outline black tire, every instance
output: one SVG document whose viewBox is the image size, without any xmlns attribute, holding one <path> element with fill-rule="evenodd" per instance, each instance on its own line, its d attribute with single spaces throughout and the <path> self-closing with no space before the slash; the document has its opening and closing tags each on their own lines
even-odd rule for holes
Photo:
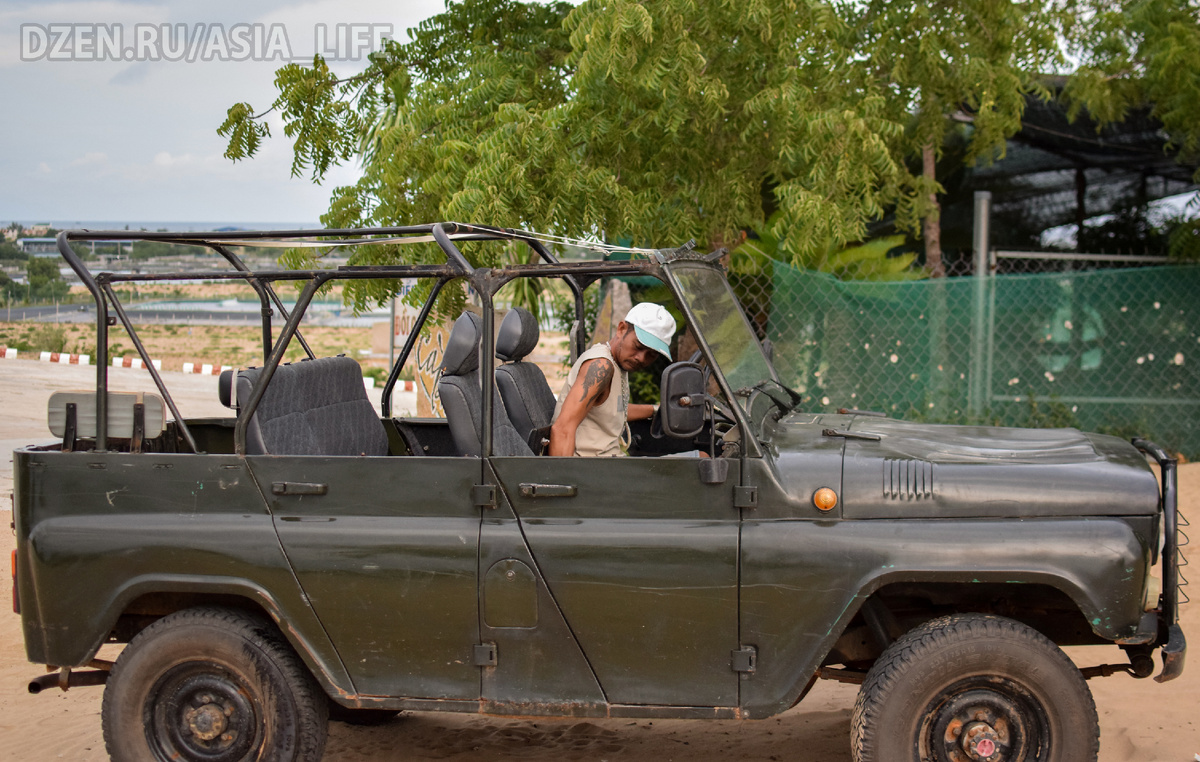
<svg viewBox="0 0 1200 762">
<path fill-rule="evenodd" d="M 102 705 L 102 722 L 106 749 L 114 762 L 316 762 L 322 757 L 327 733 L 328 700 L 303 664 L 269 621 L 240 612 L 217 608 L 193 608 L 162 618 L 137 635 L 121 653 L 107 682 Z"/>
<path fill-rule="evenodd" d="M 1001 617 L 962 613 L 933 620 L 910 631 L 890 646 L 871 669 L 858 695 L 852 716 L 851 741 L 854 762 L 1096 762 L 1099 745 L 1099 725 L 1093 698 L 1079 670 L 1055 644 L 1029 626 Z"/>
</svg>

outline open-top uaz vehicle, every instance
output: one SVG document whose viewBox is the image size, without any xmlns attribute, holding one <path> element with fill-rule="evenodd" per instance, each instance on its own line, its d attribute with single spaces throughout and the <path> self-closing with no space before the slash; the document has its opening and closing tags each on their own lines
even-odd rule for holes
<svg viewBox="0 0 1200 762">
<path fill-rule="evenodd" d="M 765 718 L 794 706 L 819 677 L 862 684 L 851 726 L 856 760 L 1090 760 L 1098 753 L 1098 718 L 1084 678 L 1122 671 L 1146 678 L 1161 648 L 1161 682 L 1181 674 L 1186 643 L 1178 624 L 1176 463 L 1154 444 L 1080 432 L 918 424 L 864 412 L 810 413 L 779 378 L 726 280 L 718 257 L 681 250 L 629 251 L 626 261 L 558 261 L 548 237 L 512 230 L 444 223 L 391 229 L 194 234 L 63 233 L 58 248 L 96 297 L 97 389 L 51 400 L 51 424 L 61 441 L 15 451 L 15 589 L 29 660 L 61 669 L 30 688 L 106 683 L 102 716 L 108 752 L 117 760 L 316 760 L 322 755 L 327 715 L 366 717 L 404 709 L 585 717 Z M 529 277 L 562 279 L 583 316 L 583 292 L 602 277 L 652 277 L 667 285 L 700 350 L 663 371 L 659 426 L 684 449 L 700 446 L 713 458 L 638 456 L 666 449 L 647 436 L 636 436 L 631 458 L 551 458 L 537 453 L 554 404 L 541 372 L 524 360 L 537 340 L 537 323 L 515 308 L 500 321 L 493 302 L 506 282 Z M 354 360 L 340 357 L 281 363 L 316 292 L 328 283 L 399 278 L 432 282 L 418 321 L 425 322 L 440 291 L 470 285 L 479 306 L 458 319 L 443 350 L 439 387 L 446 418 L 394 418 L 390 395 L 419 335 L 415 329 L 390 372 L 380 411 L 371 407 Z M 248 283 L 263 303 L 263 361 L 222 379 L 229 418 L 183 418 L 143 347 L 114 286 L 157 279 L 227 280 Z M 205 246 L 231 265 L 222 273 L 91 274 L 69 244 L 115 237 Z M 390 246 L 434 241 L 445 255 L 442 264 L 252 271 L 232 251 L 236 246 Z M 108 393 L 107 327 L 119 320 L 141 354 L 158 393 Z M 497 269 L 474 267 L 459 248 L 528 245 L 541 261 Z M 1076 667 L 1057 646 L 1116 643 L 1128 662 Z M 100 646 L 127 642 L 115 664 L 95 660 Z M 302 283 L 293 309 L 278 298 L 278 285 Z M 583 349 L 577 323 L 571 353 Z"/>
</svg>

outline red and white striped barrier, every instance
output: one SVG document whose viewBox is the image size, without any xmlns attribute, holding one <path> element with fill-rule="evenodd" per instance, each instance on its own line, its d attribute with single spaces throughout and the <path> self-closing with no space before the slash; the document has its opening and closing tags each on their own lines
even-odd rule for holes
<svg viewBox="0 0 1200 762">
<path fill-rule="evenodd" d="M 187 362 L 182 365 L 182 372 L 186 373 L 208 375 L 218 375 L 222 372 L 228 370 L 232 370 L 232 366 L 224 365 L 218 366 L 211 364 L 202 364 Z"/>
<path fill-rule="evenodd" d="M 90 365 L 90 355 L 86 354 L 75 354 L 51 352 L 42 351 L 39 358 L 42 361 L 61 364 L 86 365 Z"/>
<path fill-rule="evenodd" d="M 39 360 L 53 363 L 80 365 L 90 365 L 90 355 L 61 353 L 41 352 Z M 182 364 L 182 373 L 206 375 L 219 375 L 222 371 L 233 370 L 233 366 L 186 362 Z M 130 356 L 112 357 L 112 367 L 123 368 L 143 369 L 146 365 L 140 357 Z M 397 392 L 416 392 L 416 383 L 410 380 L 398 380 L 393 389 Z M 18 350 L 0 345 L 0 359 L 17 359 Z M 376 386 L 374 377 L 365 376 L 363 380 L 365 388 L 372 389 Z M 153 364 L 157 370 L 162 370 L 162 360 L 154 359 Z"/>
<path fill-rule="evenodd" d="M 140 369 L 145 367 L 145 364 L 141 358 L 130 356 L 114 357 L 112 363 L 113 367 L 135 368 Z M 151 362 L 158 371 L 162 369 L 161 360 L 156 359 Z"/>
</svg>

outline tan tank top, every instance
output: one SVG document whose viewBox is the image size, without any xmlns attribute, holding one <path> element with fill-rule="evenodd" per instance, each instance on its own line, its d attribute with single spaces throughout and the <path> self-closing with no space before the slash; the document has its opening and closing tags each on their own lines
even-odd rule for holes
<svg viewBox="0 0 1200 762">
<path fill-rule="evenodd" d="M 630 397 L 627 373 L 616 363 L 607 344 L 601 343 L 595 345 L 580 356 L 572 368 L 558 397 L 554 415 L 556 420 L 569 391 L 576 381 L 581 365 L 591 359 L 604 358 L 610 361 L 617 373 L 605 401 L 591 410 L 576 430 L 575 456 L 621 456 L 627 453 L 629 438 L 627 411 Z"/>
</svg>

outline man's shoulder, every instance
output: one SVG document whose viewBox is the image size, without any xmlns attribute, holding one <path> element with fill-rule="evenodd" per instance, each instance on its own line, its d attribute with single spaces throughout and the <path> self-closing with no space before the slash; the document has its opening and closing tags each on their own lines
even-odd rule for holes
<svg viewBox="0 0 1200 762">
<path fill-rule="evenodd" d="M 610 363 L 614 360 L 610 349 L 607 343 L 597 343 L 578 357 L 577 364 L 581 364 L 584 362 L 595 359 L 602 359 L 606 360 Z"/>
<path fill-rule="evenodd" d="M 606 344 L 596 344 L 579 356 L 573 365 L 572 371 L 575 376 L 579 376 L 585 365 L 591 366 L 598 365 L 602 365 L 607 366 L 615 371 L 615 362 Z"/>
</svg>

